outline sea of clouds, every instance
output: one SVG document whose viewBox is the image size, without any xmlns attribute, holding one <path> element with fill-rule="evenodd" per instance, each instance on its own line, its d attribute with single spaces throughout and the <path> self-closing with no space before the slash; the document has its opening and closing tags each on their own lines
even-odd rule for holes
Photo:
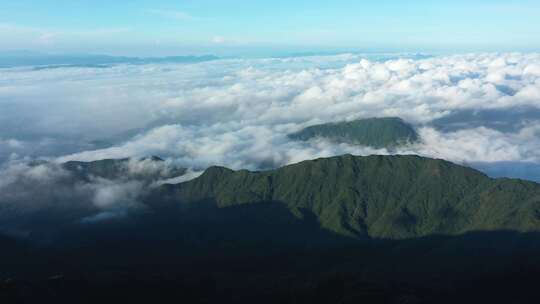
<svg viewBox="0 0 540 304">
<path fill-rule="evenodd" d="M 337 146 L 323 142 L 301 143 L 290 142 L 285 135 L 312 124 L 369 117 L 398 116 L 418 126 L 424 142 L 401 151 L 443 158 L 457 162 L 540 161 L 539 137 L 540 119 L 540 54 L 478 54 L 412 59 L 368 60 L 369 56 L 347 54 L 335 56 L 258 59 L 230 59 L 197 64 L 121 65 L 106 68 L 0 69 L 0 133 L 1 156 L 4 160 L 25 157 L 56 157 L 60 160 L 88 160 L 155 155 L 173 158 L 186 167 L 204 167 L 216 164 L 237 168 L 253 169 L 278 166 L 305 159 L 347 153 L 385 153 L 363 147 Z M 463 120 L 460 128 L 443 131 L 429 123 L 464 112 L 501 111 L 512 124 L 511 130 L 499 130 L 489 117 L 483 117 L 485 123 Z M 536 115 L 524 116 L 532 111 L 537 111 Z"/>
<path fill-rule="evenodd" d="M 58 163 L 73 160 L 91 161 L 107 158 L 142 157 L 155 155 L 166 158 L 177 166 L 191 169 L 192 174 L 212 165 L 258 170 L 272 168 L 308 159 L 351 153 L 357 155 L 406 153 L 446 159 L 478 168 L 494 176 L 508 176 L 540 180 L 540 53 L 489 53 L 430 57 L 411 55 L 381 55 L 349 54 L 330 56 L 254 59 L 226 59 L 193 64 L 114 65 L 108 68 L 70 67 L 49 69 L 26 67 L 0 69 L 0 193 L 10 186 L 5 180 L 14 180 L 13 174 L 29 174 L 12 168 L 31 159 L 42 158 Z M 286 135 L 313 124 L 384 116 L 398 116 L 415 125 L 421 137 L 421 142 L 392 151 L 327 142 L 319 139 L 308 142 L 292 142 Z"/>
<path fill-rule="evenodd" d="M 277 166 L 310 158 L 346 153 L 385 153 L 361 147 L 335 146 L 320 141 L 307 144 L 290 142 L 285 135 L 311 124 L 368 117 L 398 116 L 418 126 L 424 142 L 401 151 L 443 158 L 457 162 L 540 161 L 539 137 L 540 117 L 515 118 L 540 108 L 540 54 L 482 54 L 449 56 L 418 59 L 368 60 L 367 56 L 347 54 L 336 56 L 262 59 L 230 59 L 197 64 L 135 65 L 119 65 L 108 68 L 0 69 L 0 133 L 1 157 L 5 160 L 26 157 L 57 157 L 62 161 L 157 155 L 173 158 L 186 167 L 204 167 L 216 164 L 237 168 L 253 169 Z M 498 111 L 504 112 L 513 125 L 510 131 L 497 129 L 486 117 L 485 125 L 462 120 L 461 128 L 444 132 L 429 123 L 467 111 Z"/>
</svg>

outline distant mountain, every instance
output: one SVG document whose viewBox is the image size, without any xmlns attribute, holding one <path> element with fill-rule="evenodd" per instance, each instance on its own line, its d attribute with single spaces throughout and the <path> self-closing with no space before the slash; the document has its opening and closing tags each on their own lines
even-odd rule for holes
<svg viewBox="0 0 540 304">
<path fill-rule="evenodd" d="M 185 174 L 186 170 L 183 168 L 170 167 L 165 164 L 164 160 L 155 156 L 138 159 L 133 158 L 117 159 L 107 159 L 89 162 L 71 161 L 62 164 L 62 167 L 73 174 L 77 177 L 84 180 L 88 180 L 92 177 L 98 177 L 108 179 L 132 179 L 152 181 L 153 180 L 174 178 Z"/>
<path fill-rule="evenodd" d="M 21 52 L 10 52 L 8 53 L 0 53 L 0 67 L 11 67 L 34 66 L 39 70 L 44 69 L 66 67 L 90 67 L 97 68 L 108 67 L 108 65 L 121 64 L 141 64 L 164 63 L 194 63 L 215 60 L 220 58 L 212 55 L 196 56 L 179 56 L 157 57 L 137 57 L 115 56 L 103 55 L 67 54 L 63 55 L 57 54 L 48 54 Z"/>
<path fill-rule="evenodd" d="M 454 235 L 475 231 L 509 230 L 520 231 L 540 231 L 540 184 L 520 180 L 504 179 L 492 179 L 475 170 L 445 161 L 412 156 L 378 156 L 358 157 L 348 155 L 337 157 L 307 161 L 266 172 L 234 171 L 220 167 L 211 167 L 197 179 L 179 185 L 164 185 L 158 194 L 168 199 L 170 204 L 185 204 L 193 208 L 210 204 L 222 208 L 251 204 L 272 203 L 284 206 L 297 218 L 314 217 L 323 228 L 345 236 L 361 239 L 370 238 L 401 239 L 441 234 Z"/>
<path fill-rule="evenodd" d="M 388 117 L 386 118 L 373 118 L 363 119 L 345 122 L 329 123 L 311 126 L 300 131 L 289 135 L 290 139 L 306 141 L 315 138 L 324 138 L 335 142 L 355 144 L 380 148 L 389 148 L 417 141 L 418 135 L 413 127 L 401 119 L 396 117 Z"/>
</svg>

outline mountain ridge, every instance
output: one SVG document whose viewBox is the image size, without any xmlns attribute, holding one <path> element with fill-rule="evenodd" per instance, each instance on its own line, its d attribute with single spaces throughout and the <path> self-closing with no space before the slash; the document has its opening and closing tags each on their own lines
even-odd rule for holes
<svg viewBox="0 0 540 304">
<path fill-rule="evenodd" d="M 357 238 L 404 238 L 425 236 L 439 233 L 453 235 L 471 231 L 505 229 L 520 231 L 535 231 L 540 229 L 540 218 L 535 216 L 540 208 L 540 185 L 533 182 L 511 179 L 493 179 L 474 169 L 439 160 L 410 155 L 386 156 L 379 155 L 363 157 L 346 155 L 307 161 L 268 171 L 252 172 L 245 170 L 235 171 L 222 167 L 210 167 L 199 178 L 180 184 L 163 186 L 158 190 L 174 203 L 196 206 L 197 202 L 213 202 L 218 208 L 265 202 L 278 202 L 286 205 L 295 216 L 302 217 L 304 212 L 312 212 L 323 227 L 340 234 Z"/>
</svg>

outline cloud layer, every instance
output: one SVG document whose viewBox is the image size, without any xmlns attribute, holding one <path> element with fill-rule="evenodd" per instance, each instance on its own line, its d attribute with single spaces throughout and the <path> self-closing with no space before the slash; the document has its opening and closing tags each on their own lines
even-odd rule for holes
<svg viewBox="0 0 540 304">
<path fill-rule="evenodd" d="M 418 126 L 423 143 L 401 149 L 396 153 L 414 153 L 462 162 L 540 162 L 540 117 L 529 116 L 522 119 L 509 119 L 514 126 L 507 130 L 497 130 L 487 119 L 455 130 L 446 130 L 432 123 L 461 111 L 511 111 L 518 108 L 540 109 L 540 54 L 474 54 L 426 58 L 353 55 L 256 59 L 234 59 L 187 65 L 120 65 L 105 69 L 73 68 L 34 71 L 30 69 L 5 69 L 0 72 L 0 106 L 5 110 L 0 115 L 0 129 L 7 131 L 0 143 L 3 148 L 0 157 L 55 156 L 60 161 L 158 155 L 171 158 L 184 167 L 199 169 L 216 164 L 237 168 L 264 169 L 311 158 L 347 153 L 359 154 L 384 153 L 388 151 L 316 141 L 305 143 L 291 142 L 286 135 L 303 127 L 317 123 L 378 116 L 399 116 Z"/>
</svg>

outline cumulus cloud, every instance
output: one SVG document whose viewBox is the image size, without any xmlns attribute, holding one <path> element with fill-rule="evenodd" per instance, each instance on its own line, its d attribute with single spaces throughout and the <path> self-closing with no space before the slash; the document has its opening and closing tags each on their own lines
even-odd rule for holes
<svg viewBox="0 0 540 304">
<path fill-rule="evenodd" d="M 0 139 L 0 145 L 2 148 L 15 150 L 20 149 L 22 149 L 24 146 L 23 142 L 20 141 L 15 139 L 8 139 L 4 140 Z"/>
<path fill-rule="evenodd" d="M 129 211 L 133 211 L 139 209 L 144 209 L 144 205 L 138 201 L 144 189 L 142 182 L 133 180 L 121 182 L 102 179 L 97 179 L 96 181 L 84 185 L 92 194 L 91 202 L 99 211 L 98 213 L 90 216 L 85 217 L 80 221 L 87 222 L 94 222 L 100 220 L 126 216 Z"/>
</svg>

